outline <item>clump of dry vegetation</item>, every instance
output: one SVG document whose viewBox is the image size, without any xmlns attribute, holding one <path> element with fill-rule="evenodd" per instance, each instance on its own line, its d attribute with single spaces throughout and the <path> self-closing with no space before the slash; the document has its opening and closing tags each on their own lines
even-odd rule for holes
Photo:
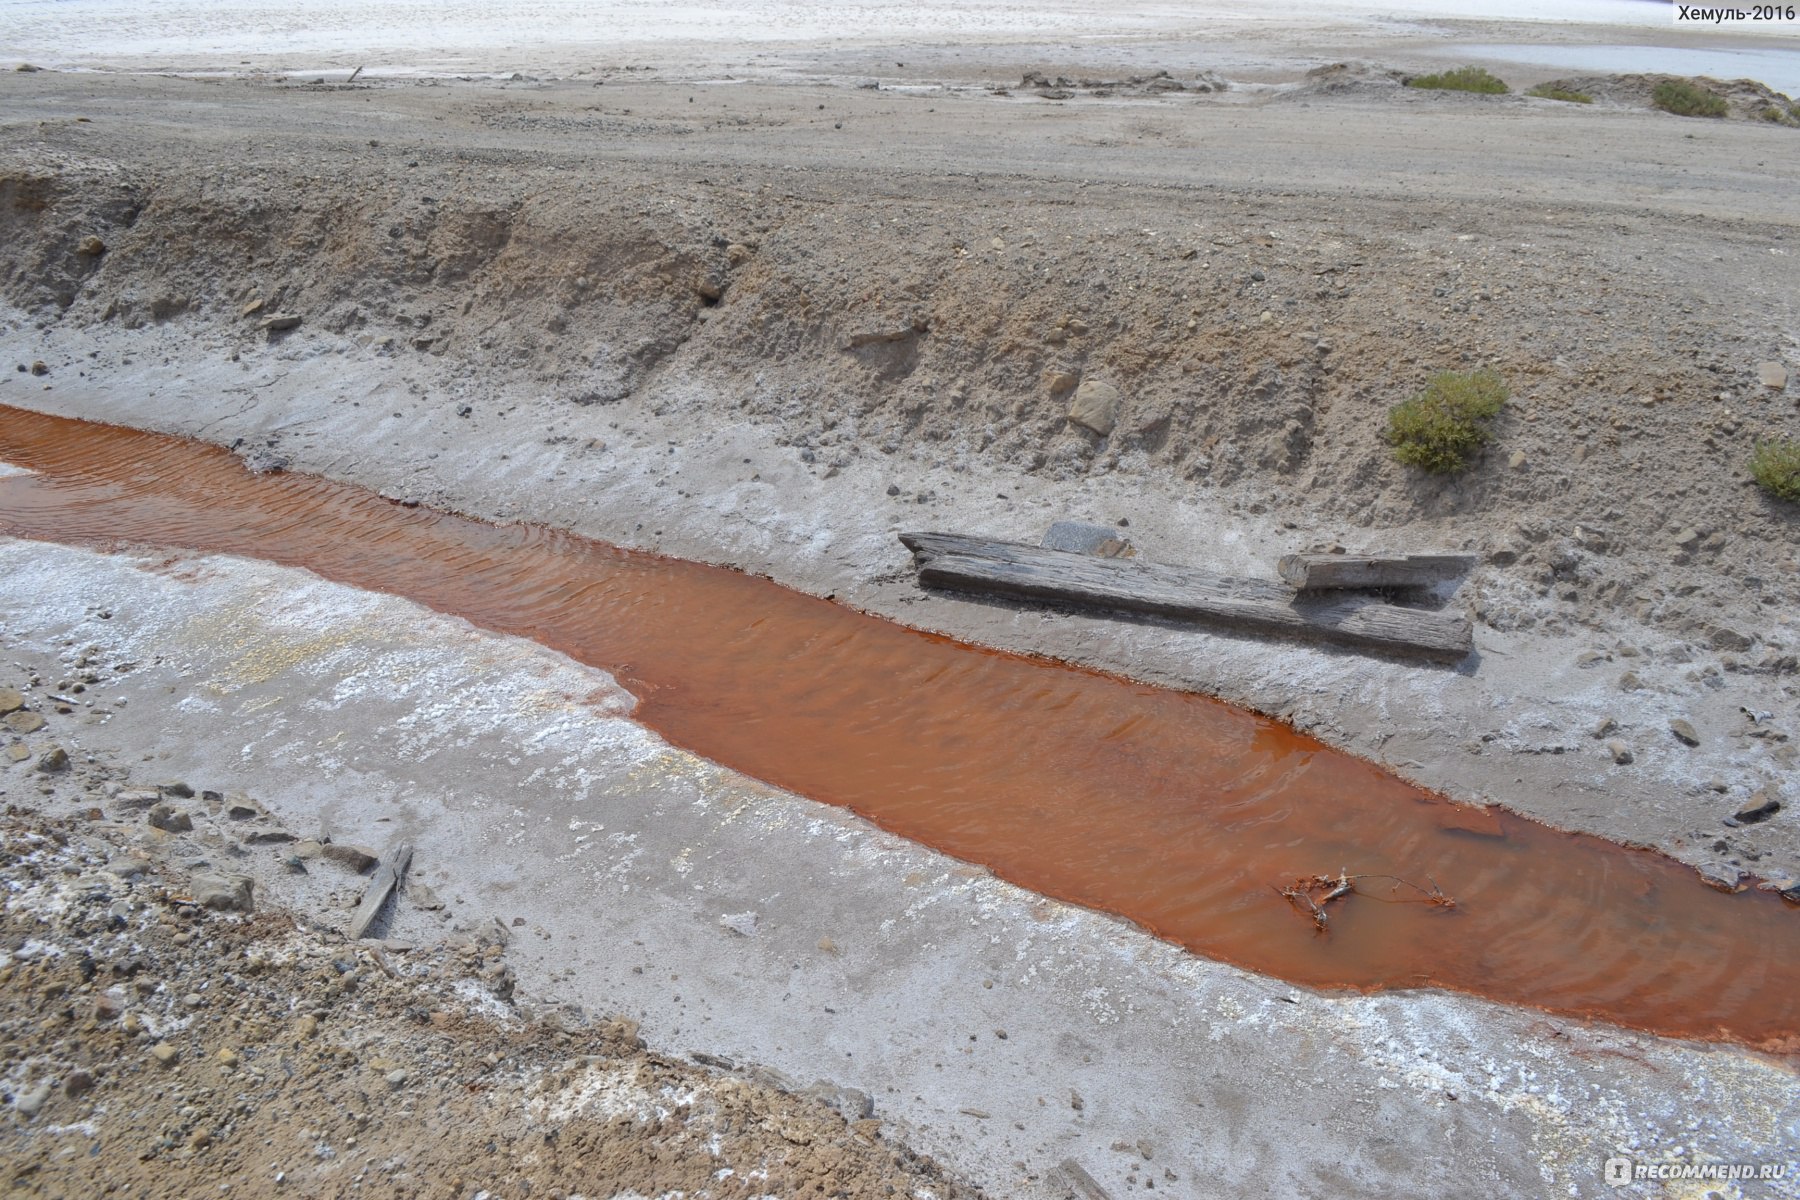
<svg viewBox="0 0 1800 1200">
<path fill-rule="evenodd" d="M 1652 93 L 1652 106 L 1675 115 L 1717 118 L 1725 117 L 1730 109 L 1724 98 L 1692 82 L 1684 80 L 1664 80 L 1656 85 Z"/>
<path fill-rule="evenodd" d="M 1587 104 L 1593 103 L 1593 96 L 1584 92 L 1569 89 L 1546 83 L 1532 88 L 1526 93 L 1528 96 L 1570 103 Z"/>
<path fill-rule="evenodd" d="M 1757 442 L 1750 461 L 1750 473 L 1755 482 L 1769 495 L 1791 503 L 1800 503 L 1800 441 L 1784 438 Z"/>
<path fill-rule="evenodd" d="M 1452 473 L 1466 468 L 1478 450 L 1492 439 L 1489 423 L 1503 408 L 1509 391 L 1497 372 L 1486 368 L 1471 372 L 1441 372 L 1418 395 L 1390 409 L 1386 437 L 1399 461 L 1432 473 Z"/>
<path fill-rule="evenodd" d="M 1453 70 L 1414 77 L 1406 80 L 1406 86 L 1419 89 L 1452 90 L 1484 94 L 1507 94 L 1510 90 L 1506 83 L 1483 68 L 1475 66 L 1467 66 Z"/>
</svg>

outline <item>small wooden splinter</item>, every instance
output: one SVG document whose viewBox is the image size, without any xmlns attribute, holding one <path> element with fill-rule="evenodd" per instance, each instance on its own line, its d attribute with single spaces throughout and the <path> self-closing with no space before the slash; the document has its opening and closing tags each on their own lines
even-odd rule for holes
<svg viewBox="0 0 1800 1200">
<path fill-rule="evenodd" d="M 350 924 L 348 935 L 351 941 L 362 939 L 378 917 L 389 896 L 397 889 L 411 863 L 412 847 L 403 844 L 380 863 Z"/>
<path fill-rule="evenodd" d="M 1403 886 L 1421 894 L 1420 902 L 1449 910 L 1457 909 L 1457 901 L 1446 893 L 1432 880 L 1428 888 L 1397 876 L 1377 874 L 1348 875 L 1342 868 L 1338 876 L 1320 875 L 1299 878 L 1292 885 L 1274 889 L 1297 909 L 1310 917 L 1319 932 L 1329 932 L 1329 914 L 1326 907 L 1330 902 L 1356 893 L 1356 883 L 1361 880 L 1376 879 L 1390 880 L 1396 888 Z"/>
</svg>

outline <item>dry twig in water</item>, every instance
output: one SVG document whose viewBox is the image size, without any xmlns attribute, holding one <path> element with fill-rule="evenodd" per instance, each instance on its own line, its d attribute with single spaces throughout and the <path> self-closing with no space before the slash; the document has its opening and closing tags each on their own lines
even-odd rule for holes
<svg viewBox="0 0 1800 1200">
<path fill-rule="evenodd" d="M 1298 910 L 1310 917 L 1319 932 L 1329 932 L 1329 914 L 1326 907 L 1330 902 L 1355 893 L 1358 881 L 1383 879 L 1390 880 L 1396 889 L 1403 886 L 1419 893 L 1423 903 L 1450 910 L 1457 908 L 1457 900 L 1446 894 L 1432 879 L 1428 888 L 1397 876 L 1377 874 L 1350 875 L 1343 869 L 1338 876 L 1320 875 L 1299 878 L 1292 885 L 1274 889 Z"/>
</svg>

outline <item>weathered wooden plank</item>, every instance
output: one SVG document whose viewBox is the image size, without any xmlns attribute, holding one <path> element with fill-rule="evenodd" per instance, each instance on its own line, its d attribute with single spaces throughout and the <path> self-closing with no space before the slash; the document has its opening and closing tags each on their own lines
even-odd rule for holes
<svg viewBox="0 0 1800 1200">
<path fill-rule="evenodd" d="M 1465 555 L 1362 556 L 1335 554 L 1290 554 L 1279 559 L 1278 572 L 1284 580 L 1300 590 L 1412 587 L 1428 587 L 1466 573 L 1474 564 L 1474 557 Z"/>
<path fill-rule="evenodd" d="M 1017 543 L 939 533 L 905 533 L 900 538 L 915 553 L 921 582 L 931 586 L 1135 612 L 1444 661 L 1459 661 L 1473 650 L 1470 623 L 1460 615 L 1392 606 L 1370 598 L 1343 594 L 1316 596 L 1294 593 L 1280 583 L 1232 578 L 1198 568 L 1120 559 L 1104 559 Z"/>
<path fill-rule="evenodd" d="M 412 853 L 410 845 L 403 844 L 380 863 L 350 924 L 347 936 L 353 941 L 362 939 L 378 916 L 389 897 L 402 881 L 409 866 Z"/>
<path fill-rule="evenodd" d="M 1071 1158 L 1065 1158 L 1058 1166 L 1055 1173 L 1060 1175 L 1062 1179 L 1054 1181 L 1055 1185 L 1062 1188 L 1068 1200 L 1112 1200 L 1110 1193 L 1083 1167 Z"/>
</svg>

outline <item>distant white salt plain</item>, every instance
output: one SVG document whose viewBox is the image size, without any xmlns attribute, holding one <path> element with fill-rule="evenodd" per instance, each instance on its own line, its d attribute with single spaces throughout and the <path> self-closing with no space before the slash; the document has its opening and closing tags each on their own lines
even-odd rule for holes
<svg viewBox="0 0 1800 1200">
<path fill-rule="evenodd" d="M 1672 5 L 1665 0 L 1304 0 L 1277 5 L 1254 0 L 1032 0 L 562 0 L 127 0 L 0 0 L 0 66 L 29 61 L 43 67 L 224 68 L 290 59 L 294 68 L 368 62 L 373 73 L 542 69 L 644 54 L 657 46 L 734 47 L 911 43 L 941 45 L 1170 36 L 1288 35 L 1308 29 L 1399 32 L 1432 18 L 1671 28 Z M 1760 35 L 1800 34 L 1800 25 L 1755 30 Z"/>
</svg>

